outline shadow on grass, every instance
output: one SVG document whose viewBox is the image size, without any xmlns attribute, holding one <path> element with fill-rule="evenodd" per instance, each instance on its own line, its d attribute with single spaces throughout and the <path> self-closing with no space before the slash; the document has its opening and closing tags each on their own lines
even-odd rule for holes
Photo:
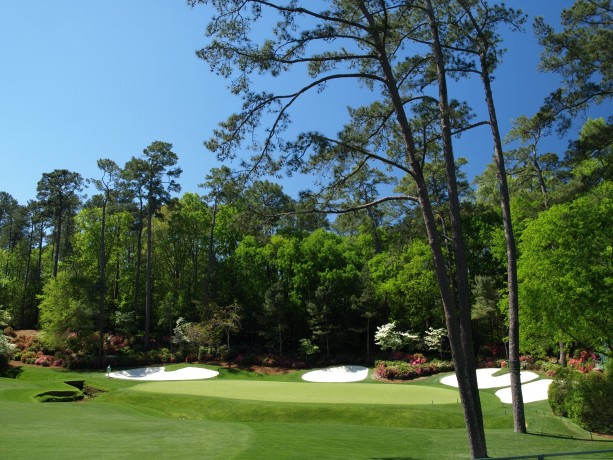
<svg viewBox="0 0 613 460">
<path fill-rule="evenodd" d="M 23 371 L 21 367 L 19 366 L 10 366 L 10 365 L 6 368 L 0 369 L 0 377 L 5 378 L 11 378 L 16 379 Z"/>
<path fill-rule="evenodd" d="M 533 436 L 546 437 L 551 438 L 566 439 L 578 441 L 586 441 L 590 442 L 592 441 L 613 443 L 613 439 L 600 438 L 594 439 L 589 432 L 590 438 L 584 437 L 578 437 L 570 435 L 566 435 L 551 433 L 544 432 L 528 431 L 527 434 Z"/>
<path fill-rule="evenodd" d="M 230 368 L 226 367 L 222 368 L 219 369 L 223 369 L 226 373 L 231 374 L 239 374 L 243 372 L 240 368 L 234 367 Z"/>
<path fill-rule="evenodd" d="M 419 460 L 419 459 L 411 457 L 375 457 L 371 459 L 374 460 Z"/>
</svg>

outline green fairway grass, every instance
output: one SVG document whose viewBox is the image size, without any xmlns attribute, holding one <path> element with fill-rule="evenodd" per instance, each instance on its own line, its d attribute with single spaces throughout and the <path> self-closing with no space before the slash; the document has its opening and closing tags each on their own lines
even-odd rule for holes
<svg viewBox="0 0 613 460">
<path fill-rule="evenodd" d="M 251 429 L 246 425 L 226 422 L 222 423 L 198 420 L 179 420 L 159 416 L 155 411 L 104 404 L 64 403 L 27 404 L 2 401 L 0 405 L 0 425 L 2 429 L 0 436 L 0 459 L 83 459 L 94 458 L 133 459 L 142 456 L 149 458 L 222 458 L 241 452 L 248 446 L 252 437 Z"/>
<path fill-rule="evenodd" d="M 222 372 L 218 378 L 204 381 L 143 383 L 106 378 L 103 372 L 82 372 L 26 367 L 15 378 L 0 378 L 0 459 L 154 459 L 426 459 L 454 459 L 469 458 L 461 404 L 456 404 L 457 390 L 441 386 L 436 377 L 409 384 L 387 384 L 370 381 L 357 384 L 318 384 L 299 381 L 301 373 L 267 376 L 240 370 Z M 568 421 L 551 415 L 546 402 L 526 405 L 529 435 L 513 434 L 510 405 L 502 404 L 489 389 L 481 394 L 490 457 L 498 456 L 613 449 L 613 442 L 606 440 L 590 441 L 590 435 Z M 83 402 L 46 403 L 36 402 L 36 395 L 47 390 L 65 388 L 63 381 L 80 379 L 107 392 Z M 583 458 L 611 458 L 611 454 L 602 454 Z M 442 402 L 453 394 L 452 402 Z"/>
</svg>

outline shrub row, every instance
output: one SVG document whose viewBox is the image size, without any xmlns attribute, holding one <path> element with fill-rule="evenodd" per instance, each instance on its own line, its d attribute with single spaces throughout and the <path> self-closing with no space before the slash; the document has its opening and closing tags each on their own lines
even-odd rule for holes
<svg viewBox="0 0 613 460">
<path fill-rule="evenodd" d="M 375 366 L 375 372 L 378 377 L 390 380 L 411 380 L 417 378 L 436 374 L 442 372 L 448 372 L 454 369 L 453 364 L 448 361 L 441 361 L 435 360 L 429 363 L 412 364 L 404 361 L 376 361 Z"/>
<path fill-rule="evenodd" d="M 591 372 L 586 374 L 568 369 L 558 373 L 548 390 L 548 401 L 554 414 L 569 418 L 586 430 L 604 434 L 613 434 L 613 372 Z"/>
</svg>

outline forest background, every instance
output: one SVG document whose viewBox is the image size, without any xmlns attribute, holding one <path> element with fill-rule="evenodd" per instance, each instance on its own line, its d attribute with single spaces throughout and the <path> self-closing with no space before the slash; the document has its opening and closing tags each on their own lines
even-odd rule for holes
<svg viewBox="0 0 613 460">
<path fill-rule="evenodd" d="M 42 174 L 36 189 L 36 199 L 21 204 L 6 191 L 0 195 L 0 303 L 14 328 L 42 328 L 49 348 L 69 348 L 91 354 L 104 354 L 109 335 L 135 338 L 131 346 L 147 348 L 159 344 L 170 347 L 180 318 L 190 323 L 205 345 L 229 352 L 231 334 L 233 351 L 265 351 L 279 356 L 316 354 L 323 359 L 370 360 L 375 328 L 394 321 L 399 329 L 419 334 L 444 326 L 444 316 L 422 216 L 413 202 L 395 200 L 330 219 L 321 213 L 302 213 L 316 208 L 316 193 L 288 193 L 271 176 L 247 179 L 223 164 L 203 174 L 202 193 L 180 193 L 181 169 L 171 143 L 154 140 L 142 153 L 119 165 L 109 158 L 98 160 L 98 173 L 89 178 L 63 167 Z M 610 231 L 612 221 L 611 146 L 610 93 L 608 89 L 575 111 L 562 111 L 553 118 L 540 118 L 533 113 L 515 119 L 507 136 L 507 167 L 519 252 L 521 347 L 525 353 L 546 354 L 564 343 L 568 349 L 584 347 L 611 353 L 612 261 Z M 506 251 L 501 221 L 496 172 L 492 162 L 471 184 L 464 172 L 466 161 L 459 157 L 457 164 L 471 291 L 472 320 L 477 348 L 482 355 L 503 349 L 507 335 Z M 326 200 L 326 205 L 344 203 L 348 208 L 379 199 L 395 190 L 406 194 L 409 186 L 394 176 L 369 169 L 345 184 L 344 191 Z M 443 236 L 450 223 L 443 159 L 434 148 L 424 160 L 428 189 Z M 610 84 L 610 52 L 600 47 L 607 57 L 591 79 Z M 561 132 L 571 139 L 567 146 L 554 151 L 542 147 L 546 139 Z M 604 112 L 605 118 L 586 118 L 586 111 Z M 547 31 L 541 28 L 541 41 L 547 47 Z M 596 67 L 601 58 L 586 54 Z M 562 123 L 570 113 L 571 125 Z"/>
</svg>

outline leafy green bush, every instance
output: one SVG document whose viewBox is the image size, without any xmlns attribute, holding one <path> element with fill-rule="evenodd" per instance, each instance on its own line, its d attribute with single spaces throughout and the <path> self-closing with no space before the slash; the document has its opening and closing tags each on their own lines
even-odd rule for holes
<svg viewBox="0 0 613 460">
<path fill-rule="evenodd" d="M 37 353 L 33 351 L 27 351 L 21 354 L 21 362 L 22 362 L 26 364 L 34 364 L 37 358 Z"/>
<path fill-rule="evenodd" d="M 561 371 L 562 373 L 565 368 L 555 362 L 545 362 L 542 366 L 542 370 L 546 372 L 546 374 L 550 377 L 556 377 Z"/>
<path fill-rule="evenodd" d="M 566 407 L 568 411 L 568 417 L 574 421 L 586 430 L 606 434 L 613 434 L 613 377 L 611 374 L 605 375 L 599 372 L 592 372 L 579 379 L 575 388 L 571 393 L 566 403 Z"/>
<path fill-rule="evenodd" d="M 568 416 L 567 401 L 576 387 L 576 383 L 573 377 L 573 372 L 559 372 L 554 380 L 550 385 L 548 389 L 548 401 L 553 413 L 556 415 L 566 417 Z"/>
<path fill-rule="evenodd" d="M 548 392 L 548 398 L 549 404 L 554 414 L 569 418 L 586 430 L 606 434 L 613 434 L 613 375 L 610 371 L 604 374 L 597 372 L 591 372 L 587 374 L 582 374 L 570 368 L 560 372 L 550 386 Z"/>
</svg>

